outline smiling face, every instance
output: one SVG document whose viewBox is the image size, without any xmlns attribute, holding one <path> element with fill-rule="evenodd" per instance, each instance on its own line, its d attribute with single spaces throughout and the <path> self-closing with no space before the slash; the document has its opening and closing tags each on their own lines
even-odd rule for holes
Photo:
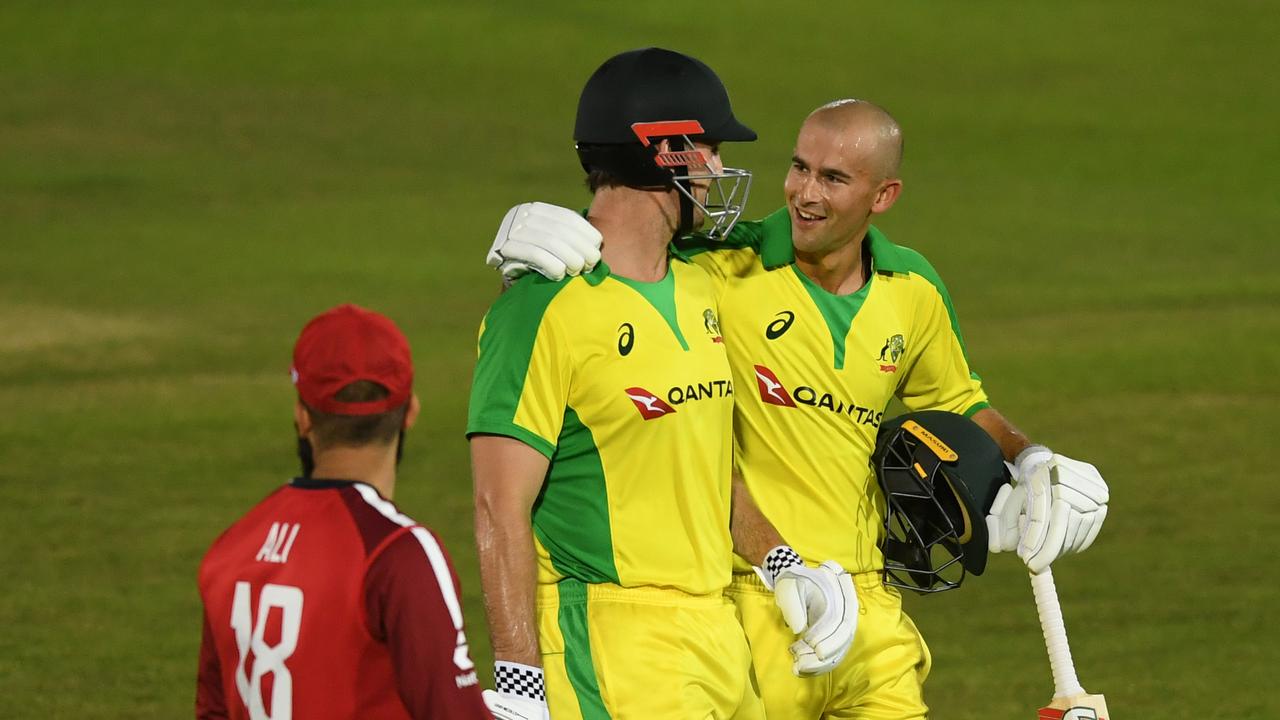
<svg viewBox="0 0 1280 720">
<path fill-rule="evenodd" d="M 802 126 L 784 187 L 786 200 L 792 223 L 792 240 L 800 254 L 823 256 L 860 242 L 870 223 L 872 215 L 888 210 L 900 193 L 901 181 L 896 177 L 901 145 L 897 126 L 885 112 L 868 103 L 850 103 L 821 108 L 813 113 Z"/>
</svg>

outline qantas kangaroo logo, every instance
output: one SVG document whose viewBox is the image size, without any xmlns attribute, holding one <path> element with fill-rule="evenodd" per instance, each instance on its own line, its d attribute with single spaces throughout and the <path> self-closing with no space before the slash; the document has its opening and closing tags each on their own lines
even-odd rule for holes
<svg viewBox="0 0 1280 720">
<path fill-rule="evenodd" d="M 631 400 L 645 420 L 649 420 L 662 417 L 676 411 L 673 407 L 652 393 L 640 387 L 626 388 L 627 397 Z"/>
<path fill-rule="evenodd" d="M 796 407 L 796 404 L 773 372 L 765 366 L 755 365 L 754 367 L 761 399 L 767 403 L 787 407 Z"/>
</svg>

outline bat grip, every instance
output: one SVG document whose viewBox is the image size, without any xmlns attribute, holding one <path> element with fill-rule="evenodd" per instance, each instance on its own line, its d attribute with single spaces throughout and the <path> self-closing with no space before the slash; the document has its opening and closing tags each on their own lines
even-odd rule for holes
<svg viewBox="0 0 1280 720">
<path fill-rule="evenodd" d="M 1038 574 L 1031 574 L 1031 583 L 1049 659 L 1055 687 L 1055 697 L 1068 697 L 1086 694 L 1076 674 L 1066 633 L 1064 620 L 1051 570 L 1047 568 Z"/>
</svg>

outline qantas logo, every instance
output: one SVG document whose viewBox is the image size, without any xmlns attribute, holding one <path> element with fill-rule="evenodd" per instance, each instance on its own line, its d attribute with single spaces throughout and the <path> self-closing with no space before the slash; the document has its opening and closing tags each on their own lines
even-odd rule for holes
<svg viewBox="0 0 1280 720">
<path fill-rule="evenodd" d="M 876 411 L 871 408 L 857 405 L 853 402 L 835 397 L 832 393 L 821 391 L 806 385 L 797 385 L 788 391 L 773 371 L 762 365 L 754 365 L 761 400 L 768 404 L 794 408 L 801 406 L 813 407 L 853 418 L 859 423 L 879 427 L 884 411 Z"/>
<path fill-rule="evenodd" d="M 627 397 L 631 400 L 645 420 L 656 419 L 676 411 L 673 407 L 655 395 L 640 387 L 626 388 Z"/>
<path fill-rule="evenodd" d="M 635 405 L 645 420 L 657 418 L 675 412 L 675 407 L 690 402 L 719 398 L 731 398 L 733 394 L 732 382 L 727 379 L 700 381 L 694 384 L 678 385 L 670 387 L 664 400 L 644 388 L 634 387 L 626 389 L 626 395 Z"/>
<path fill-rule="evenodd" d="M 754 368 L 761 399 L 767 403 L 787 407 L 796 407 L 796 404 L 773 372 L 765 366 L 755 364 Z"/>
</svg>

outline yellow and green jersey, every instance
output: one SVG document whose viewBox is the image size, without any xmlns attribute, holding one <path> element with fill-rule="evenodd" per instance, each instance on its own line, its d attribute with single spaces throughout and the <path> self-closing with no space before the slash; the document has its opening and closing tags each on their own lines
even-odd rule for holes
<svg viewBox="0 0 1280 720">
<path fill-rule="evenodd" d="M 871 279 L 856 293 L 838 297 L 816 284 L 795 267 L 789 217 L 783 209 L 760 222 L 739 224 L 723 244 L 688 239 L 681 245 L 716 278 L 721 288 L 721 323 L 737 390 L 734 428 L 735 462 L 756 502 L 790 544 L 809 561 L 835 559 L 852 572 L 880 570 L 884 559 L 878 548 L 883 522 L 883 501 L 869 463 L 880 421 L 892 397 L 897 396 L 910 410 L 935 409 L 971 414 L 987 404 L 978 376 L 970 372 L 950 297 L 935 271 L 918 252 L 893 244 L 873 226 L 864 241 L 864 259 L 870 257 Z"/>
<path fill-rule="evenodd" d="M 732 568 L 729 529 L 733 383 L 718 323 L 715 290 L 705 270 L 674 254 L 665 279 L 647 284 L 611 275 L 602 261 L 589 275 L 553 282 L 535 275 L 525 276 L 493 303 L 481 327 L 467 433 L 512 436 L 549 457 L 549 471 L 532 515 L 541 583 L 551 583 L 567 577 L 589 583 L 668 587 L 699 595 L 719 591 L 728 584 Z"/>
</svg>

